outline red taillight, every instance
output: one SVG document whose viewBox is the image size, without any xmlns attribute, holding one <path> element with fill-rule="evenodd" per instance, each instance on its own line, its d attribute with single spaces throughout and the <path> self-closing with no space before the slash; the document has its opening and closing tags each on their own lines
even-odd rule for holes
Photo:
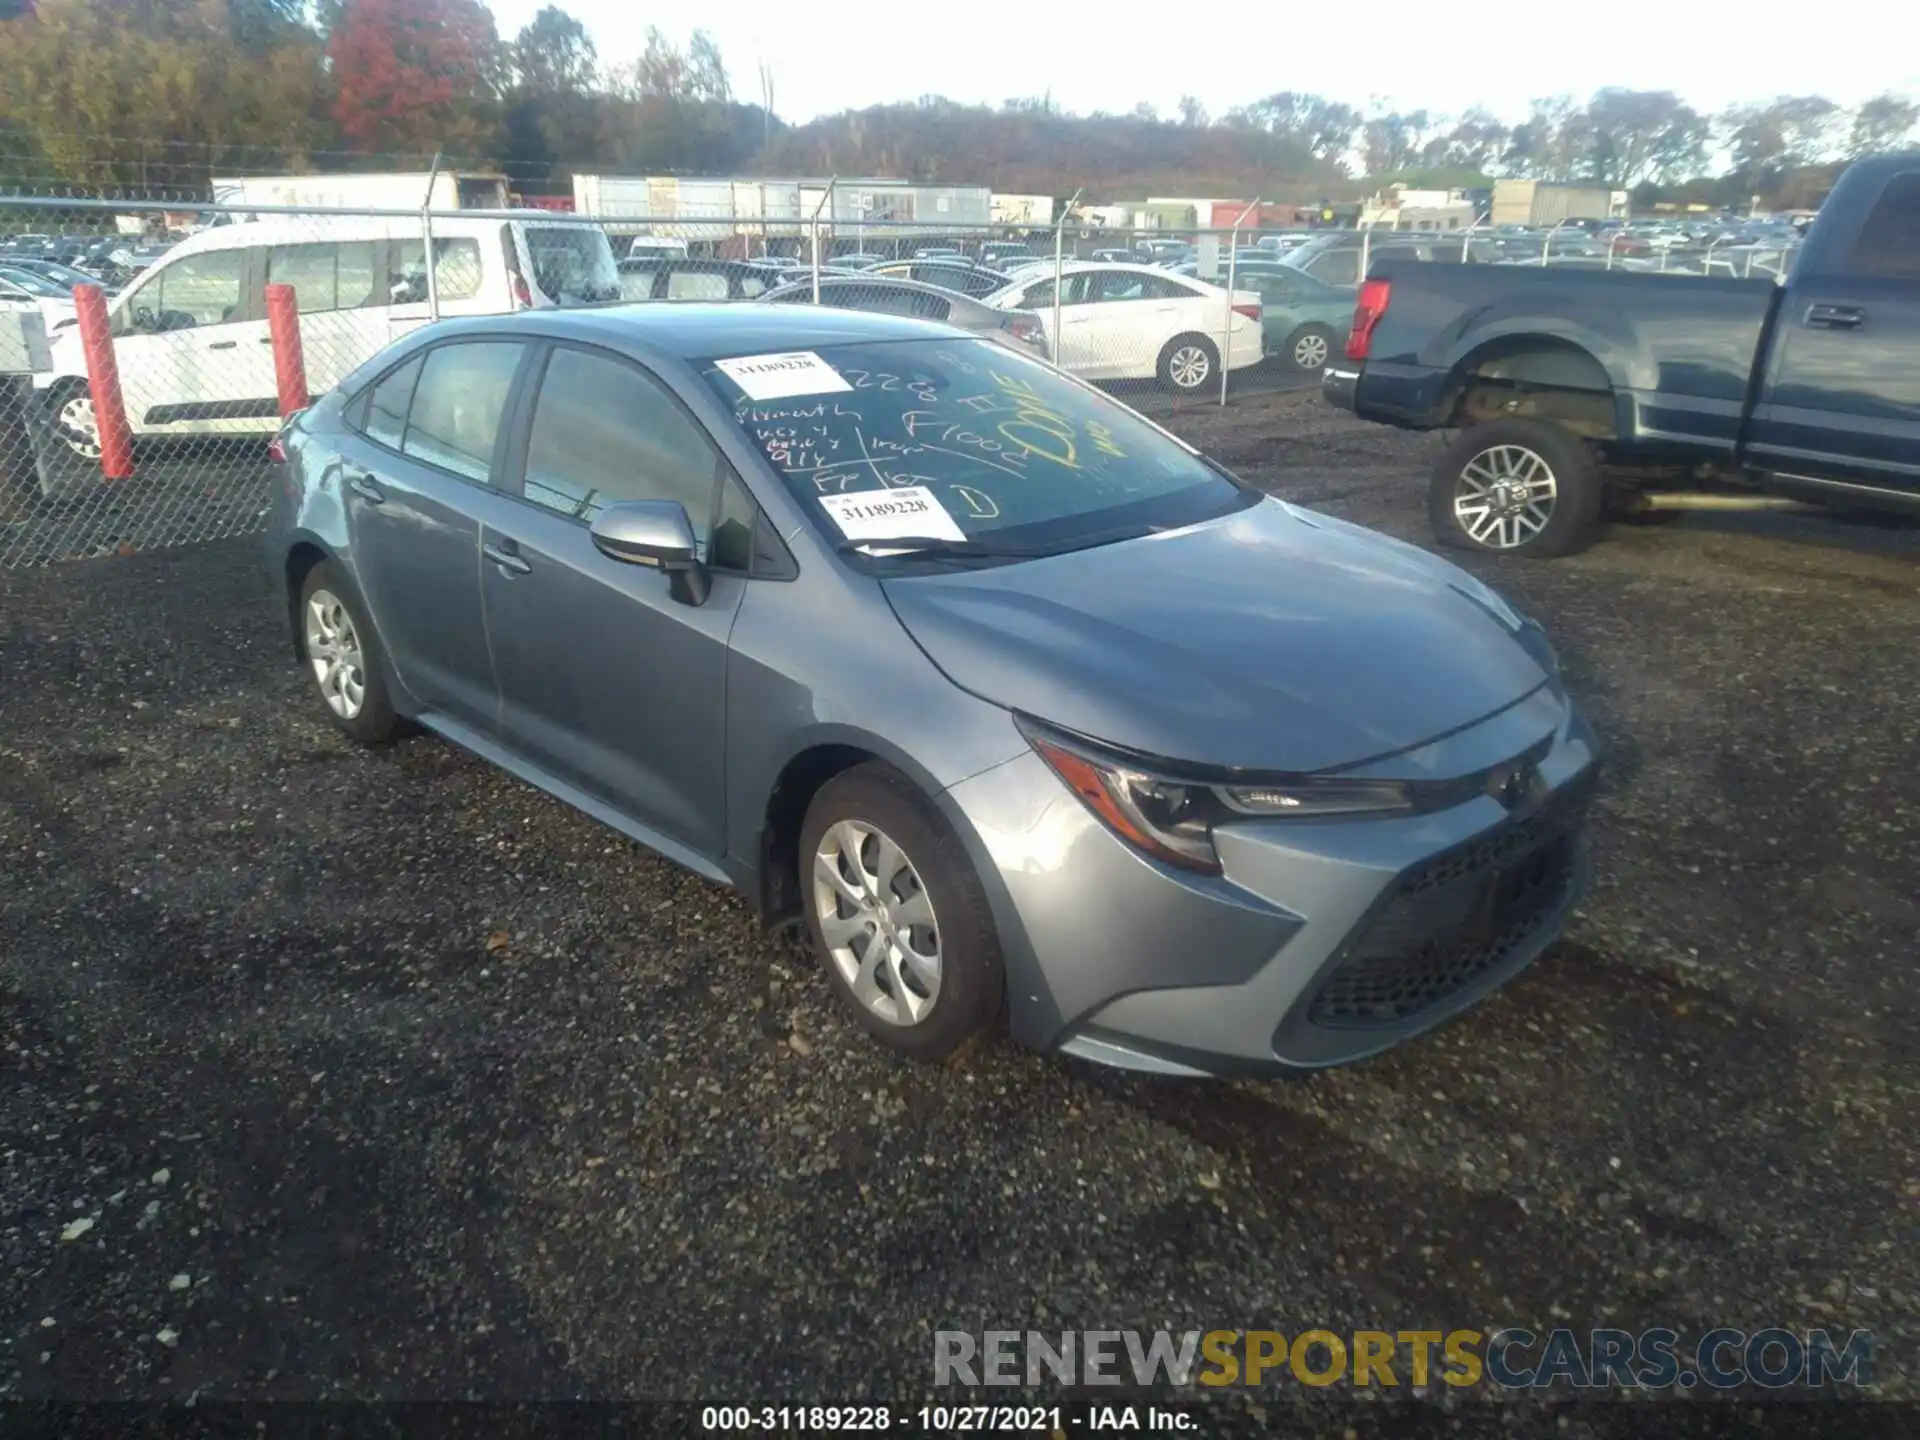
<svg viewBox="0 0 1920 1440">
<path fill-rule="evenodd" d="M 534 305 L 529 285 L 524 276 L 516 275 L 513 278 L 513 298 L 516 309 L 530 309 Z"/>
<path fill-rule="evenodd" d="M 270 462 L 277 464 L 287 464 L 288 454 L 282 438 L 277 435 L 270 441 L 267 451 Z"/>
<path fill-rule="evenodd" d="M 1369 357 L 1372 334 L 1387 310 L 1390 298 L 1391 281 L 1384 279 L 1369 279 L 1362 283 L 1345 352 L 1348 359 L 1363 361 Z"/>
<path fill-rule="evenodd" d="M 1262 302 L 1255 301 L 1250 303 L 1237 303 L 1232 306 L 1233 312 L 1255 322 L 1259 322 L 1262 317 Z"/>
<path fill-rule="evenodd" d="M 1005 329 L 1017 339 L 1027 341 L 1041 338 L 1043 331 L 1040 322 L 1034 317 L 1022 314 L 1016 314 L 1008 317 L 1003 323 Z"/>
</svg>

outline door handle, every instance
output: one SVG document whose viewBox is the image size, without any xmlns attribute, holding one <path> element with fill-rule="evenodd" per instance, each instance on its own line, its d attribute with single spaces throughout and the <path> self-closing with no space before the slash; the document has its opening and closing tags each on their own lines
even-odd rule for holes
<svg viewBox="0 0 1920 1440">
<path fill-rule="evenodd" d="M 347 488 L 369 503 L 377 505 L 384 502 L 385 497 L 383 492 L 370 475 L 360 472 L 349 472 L 346 480 Z"/>
<path fill-rule="evenodd" d="M 483 546 L 483 555 L 498 566 L 503 572 L 513 575 L 524 575 L 530 573 L 533 567 L 511 547 L 511 541 L 500 545 L 488 544 Z"/>
<path fill-rule="evenodd" d="M 229 350 L 237 348 L 238 341 L 230 341 L 214 342 L 209 344 L 206 348 L 211 351 L 216 350 Z"/>
<path fill-rule="evenodd" d="M 1811 328 L 1846 330 L 1861 328 L 1866 319 L 1866 312 L 1859 307 L 1828 304 L 1812 304 L 1808 310 L 1805 323 Z"/>
</svg>

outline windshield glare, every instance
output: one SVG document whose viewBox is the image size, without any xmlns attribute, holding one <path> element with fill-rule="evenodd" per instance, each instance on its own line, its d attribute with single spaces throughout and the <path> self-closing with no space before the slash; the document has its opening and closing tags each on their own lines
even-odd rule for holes
<svg viewBox="0 0 1920 1440">
<path fill-rule="evenodd" d="M 609 243 L 601 230 L 580 226 L 529 225 L 525 232 L 536 284 L 542 292 L 560 305 L 581 304 L 620 299 L 622 295 L 620 275 Z"/>
<path fill-rule="evenodd" d="M 754 381 L 752 395 L 717 360 L 702 368 L 743 429 L 830 540 L 860 539 L 818 502 L 824 497 L 919 487 L 932 498 L 934 528 L 911 533 L 952 536 L 948 523 L 970 542 L 1027 549 L 1062 550 L 1213 518 L 1259 498 L 1123 406 L 1001 346 L 975 339 L 889 341 L 824 347 L 807 355 L 808 393 L 772 396 L 781 386 Z"/>
</svg>

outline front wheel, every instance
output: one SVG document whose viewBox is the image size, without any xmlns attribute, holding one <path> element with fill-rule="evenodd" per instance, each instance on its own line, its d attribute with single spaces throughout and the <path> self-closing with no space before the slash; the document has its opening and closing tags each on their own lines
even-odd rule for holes
<svg viewBox="0 0 1920 1440">
<path fill-rule="evenodd" d="M 832 986 L 860 1024 L 889 1047 L 913 1058 L 938 1060 L 998 1019 L 1004 983 L 1000 947 L 985 894 L 966 852 L 937 809 L 907 777 L 876 761 L 842 773 L 823 786 L 810 804 L 801 832 L 801 881 L 808 932 Z"/>
<path fill-rule="evenodd" d="M 1175 337 L 1164 346 L 1157 363 L 1157 374 L 1162 386 L 1176 394 L 1198 393 L 1217 377 L 1219 360 L 1217 347 L 1205 336 L 1188 334 Z"/>
<path fill-rule="evenodd" d="M 1596 466 L 1583 440 L 1557 425 L 1532 419 L 1507 418 L 1468 428 L 1446 449 L 1435 466 L 1429 489 L 1429 520 L 1436 538 L 1442 545 L 1533 558 L 1550 558 L 1574 553 L 1592 540 L 1601 515 L 1604 489 Z"/>
<path fill-rule="evenodd" d="M 66 381 L 54 387 L 49 394 L 49 406 L 55 435 L 71 457 L 98 465 L 102 451 L 99 426 L 90 390 L 84 381 Z"/>
</svg>

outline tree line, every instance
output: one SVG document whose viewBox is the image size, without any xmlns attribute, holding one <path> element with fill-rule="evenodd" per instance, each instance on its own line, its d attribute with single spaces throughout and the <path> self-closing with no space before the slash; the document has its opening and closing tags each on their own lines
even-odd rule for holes
<svg viewBox="0 0 1920 1440">
<path fill-rule="evenodd" d="M 1142 198 L 1149 193 L 1259 193 L 1277 199 L 1353 193 L 1390 177 L 1439 185 L 1483 183 L 1489 175 L 1594 182 L 1656 196 L 1730 200 L 1758 193 L 1779 204 L 1816 202 L 1840 159 L 1896 148 L 1912 139 L 1920 112 L 1912 98 L 1883 94 L 1850 111 L 1819 95 L 1781 96 L 1708 115 L 1671 92 L 1604 88 L 1586 99 L 1542 98 L 1516 123 L 1475 107 L 1455 114 L 1350 105 L 1306 92 L 1282 91 L 1214 117 L 1192 96 L 1165 116 L 1144 103 L 1123 114 L 1069 115 L 1044 96 L 979 107 L 932 96 L 786 125 L 775 114 L 772 78 L 762 73 L 742 98 L 715 43 L 699 30 L 680 41 L 653 28 L 639 56 L 603 56 L 578 18 L 553 5 L 506 38 L 481 0 L 0 0 L 0 182 L 78 187 L 200 190 L 212 174 L 263 170 L 424 168 L 434 154 L 457 166 L 503 169 L 524 194 L 567 193 L 572 172 L 874 174 L 1060 196 L 1085 186 L 1090 199 Z"/>
</svg>

